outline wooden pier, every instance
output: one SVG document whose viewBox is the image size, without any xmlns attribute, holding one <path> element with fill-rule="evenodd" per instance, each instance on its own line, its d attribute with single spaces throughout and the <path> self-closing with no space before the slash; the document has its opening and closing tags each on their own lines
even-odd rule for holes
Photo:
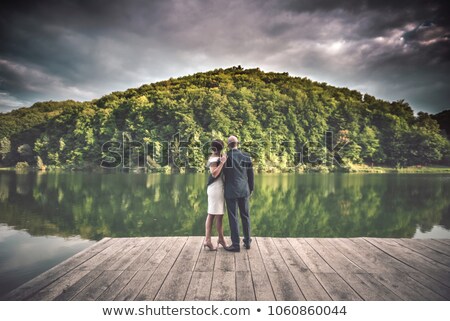
<svg viewBox="0 0 450 321">
<path fill-rule="evenodd" d="M 427 240 L 411 239 L 350 238 L 275 238 L 255 237 L 250 250 L 241 249 L 241 253 L 230 253 L 221 248 L 217 251 L 204 250 L 202 246 L 203 237 L 145 237 L 141 238 L 106 238 L 42 274 L 9 293 L 4 299 L 9 300 L 224 300 L 423 300 L 450 300 L 450 239 L 431 239 Z"/>
</svg>

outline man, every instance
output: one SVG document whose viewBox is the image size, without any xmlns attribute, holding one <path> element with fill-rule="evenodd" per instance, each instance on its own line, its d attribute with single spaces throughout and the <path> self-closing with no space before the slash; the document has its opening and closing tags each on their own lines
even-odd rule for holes
<svg viewBox="0 0 450 321">
<path fill-rule="evenodd" d="M 254 190 L 254 175 L 250 156 L 238 149 L 239 140 L 234 136 L 228 137 L 228 145 L 230 149 L 226 163 L 226 165 L 223 169 L 223 173 L 225 177 L 225 198 L 227 206 L 229 222 L 231 233 L 232 244 L 224 249 L 233 252 L 240 252 L 240 246 L 239 225 L 237 212 L 239 207 L 240 216 L 242 221 L 243 234 L 244 236 L 243 242 L 246 249 L 250 249 L 252 239 L 250 236 L 249 198 Z"/>
</svg>

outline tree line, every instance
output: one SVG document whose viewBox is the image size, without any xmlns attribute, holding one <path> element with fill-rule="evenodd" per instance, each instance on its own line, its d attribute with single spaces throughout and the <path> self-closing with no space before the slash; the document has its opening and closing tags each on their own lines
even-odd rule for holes
<svg viewBox="0 0 450 321">
<path fill-rule="evenodd" d="M 438 164 L 450 165 L 450 145 L 447 135 L 449 110 L 433 116 L 420 111 L 416 116 L 408 103 L 402 100 L 389 102 L 346 88 L 340 88 L 283 73 L 264 72 L 258 69 L 244 69 L 239 66 L 226 69 L 219 69 L 146 85 L 121 92 L 116 92 L 88 102 L 65 101 L 59 102 L 39 102 L 28 108 L 23 108 L 0 114 L 0 166 L 79 169 L 96 168 L 116 154 L 120 164 L 110 163 L 109 167 L 120 168 L 140 167 L 145 170 L 164 172 L 204 170 L 204 161 L 208 154 L 207 142 L 214 138 L 225 139 L 230 133 L 239 137 L 243 148 L 252 155 L 257 170 L 261 172 L 300 170 L 310 167 L 343 168 L 356 164 L 399 166 Z M 105 144 L 113 144 L 108 149 Z"/>
</svg>

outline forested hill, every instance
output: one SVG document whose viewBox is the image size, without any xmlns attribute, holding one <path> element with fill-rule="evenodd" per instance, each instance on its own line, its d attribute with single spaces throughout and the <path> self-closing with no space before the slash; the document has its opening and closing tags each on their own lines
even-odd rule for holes
<svg viewBox="0 0 450 321">
<path fill-rule="evenodd" d="M 437 114 L 430 116 L 437 121 L 439 125 L 442 132 L 447 135 L 447 136 L 450 140 L 450 110 L 445 110 Z"/>
<path fill-rule="evenodd" d="M 43 102 L 0 115 L 0 161 L 2 166 L 25 166 L 77 168 L 96 168 L 102 164 L 111 167 L 143 166 L 154 171 L 184 170 L 201 171 L 208 151 L 202 144 L 214 138 L 224 139 L 232 133 L 242 141 L 242 148 L 251 153 L 259 171 L 286 170 L 300 164 L 304 166 L 329 166 L 362 163 L 398 166 L 449 162 L 449 143 L 435 119 L 425 113 L 414 114 L 410 106 L 404 101 L 389 102 L 346 88 L 338 88 L 304 78 L 292 77 L 285 73 L 267 73 L 259 70 L 234 67 L 206 72 L 146 85 L 121 92 L 115 92 L 90 102 Z"/>
</svg>

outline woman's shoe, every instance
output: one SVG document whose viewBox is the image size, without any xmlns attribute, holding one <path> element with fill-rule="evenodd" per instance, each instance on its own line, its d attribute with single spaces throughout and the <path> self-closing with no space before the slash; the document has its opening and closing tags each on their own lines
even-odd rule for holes
<svg viewBox="0 0 450 321">
<path fill-rule="evenodd" d="M 218 249 L 220 244 L 221 245 L 222 245 L 223 248 L 226 248 L 227 246 L 226 242 L 224 241 L 226 240 L 218 240 L 217 247 Z"/>
<path fill-rule="evenodd" d="M 218 248 L 214 248 L 212 243 L 210 242 L 206 242 L 206 240 L 203 244 L 204 248 L 208 248 L 211 251 L 216 251 L 217 249 Z"/>
</svg>

